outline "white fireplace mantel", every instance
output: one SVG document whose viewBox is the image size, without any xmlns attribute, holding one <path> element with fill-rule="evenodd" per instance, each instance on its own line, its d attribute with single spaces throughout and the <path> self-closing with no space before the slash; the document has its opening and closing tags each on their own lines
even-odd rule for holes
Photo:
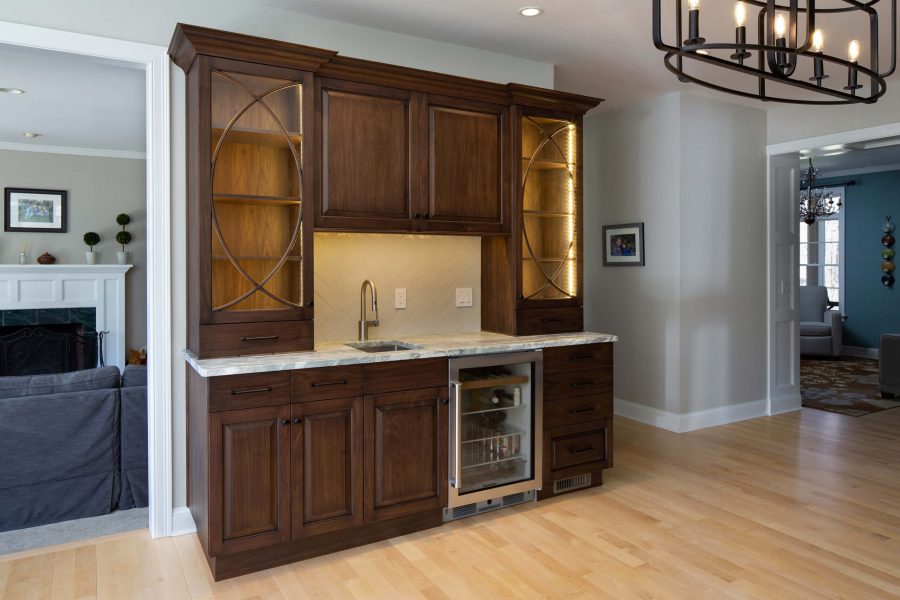
<svg viewBox="0 0 900 600">
<path fill-rule="evenodd" d="M 118 366 L 121 372 L 125 368 L 125 274 L 133 265 L 0 265 L 0 310 L 54 309 L 59 308 L 95 308 L 97 331 L 109 331 L 104 340 L 104 354 L 105 364 Z"/>
</svg>

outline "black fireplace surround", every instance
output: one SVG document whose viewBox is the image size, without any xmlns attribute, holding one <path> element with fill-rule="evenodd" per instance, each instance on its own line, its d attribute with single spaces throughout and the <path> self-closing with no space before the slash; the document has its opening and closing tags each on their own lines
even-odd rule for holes
<svg viewBox="0 0 900 600">
<path fill-rule="evenodd" d="M 0 311 L 0 376 L 17 376 L 62 373 L 92 368 L 98 366 L 100 340 L 96 329 L 96 312 L 93 307 L 78 308 L 8 310 Z"/>
</svg>

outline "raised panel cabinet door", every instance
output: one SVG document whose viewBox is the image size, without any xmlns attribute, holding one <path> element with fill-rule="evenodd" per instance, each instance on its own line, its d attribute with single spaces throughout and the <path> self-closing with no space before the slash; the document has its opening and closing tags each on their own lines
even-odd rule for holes
<svg viewBox="0 0 900 600">
<path fill-rule="evenodd" d="M 321 196 L 316 218 L 316 226 L 359 230 L 410 229 L 412 104 L 410 92 L 376 86 L 329 80 L 317 80 L 321 117 L 320 127 L 321 145 Z"/>
<path fill-rule="evenodd" d="M 501 233 L 509 230 L 507 198 L 508 198 L 507 156 L 508 140 L 508 109 L 502 106 L 452 99 L 430 97 L 428 108 L 428 180 L 427 206 L 423 211 L 422 230 L 457 230 L 463 232 Z"/>
<path fill-rule="evenodd" d="M 447 469 L 447 387 L 425 389 L 379 394 L 366 397 L 366 520 L 372 522 L 431 509 L 439 509 L 446 503 Z"/>
<path fill-rule="evenodd" d="M 337 530 L 363 523 L 363 430 L 362 397 L 297 403 L 292 407 L 293 441 L 292 467 L 293 499 L 293 538 L 298 538 Z"/>
<path fill-rule="evenodd" d="M 290 514 L 290 405 L 284 405 L 213 413 L 210 418 L 210 555 L 225 554 L 258 548 L 289 540 L 291 523 Z"/>
</svg>

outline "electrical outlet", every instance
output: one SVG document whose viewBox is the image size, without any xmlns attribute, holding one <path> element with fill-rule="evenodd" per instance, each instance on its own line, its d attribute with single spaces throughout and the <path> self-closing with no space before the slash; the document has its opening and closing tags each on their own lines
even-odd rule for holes
<svg viewBox="0 0 900 600">
<path fill-rule="evenodd" d="M 394 309 L 407 309 L 407 292 L 406 288 L 395 288 L 395 296 Z"/>
<path fill-rule="evenodd" d="M 456 307 L 473 307 L 473 292 L 472 288 L 456 288 Z"/>
</svg>

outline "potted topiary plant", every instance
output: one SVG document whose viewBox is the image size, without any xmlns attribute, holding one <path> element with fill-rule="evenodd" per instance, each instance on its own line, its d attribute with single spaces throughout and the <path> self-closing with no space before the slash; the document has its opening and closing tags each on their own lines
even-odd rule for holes
<svg viewBox="0 0 900 600">
<path fill-rule="evenodd" d="M 85 252 L 86 264 L 92 265 L 96 263 L 96 257 L 97 253 L 93 251 L 93 247 L 98 244 L 101 240 L 100 236 L 95 232 L 86 232 L 83 237 L 84 243 L 90 247 L 90 250 Z"/>
<path fill-rule="evenodd" d="M 116 216 L 116 223 L 121 226 L 122 230 L 116 234 L 115 239 L 122 247 L 122 251 L 117 252 L 117 260 L 118 264 L 127 264 L 128 260 L 128 253 L 125 249 L 125 246 L 132 241 L 132 235 L 125 230 L 125 226 L 129 224 L 131 220 L 127 214 L 122 213 Z"/>
</svg>

